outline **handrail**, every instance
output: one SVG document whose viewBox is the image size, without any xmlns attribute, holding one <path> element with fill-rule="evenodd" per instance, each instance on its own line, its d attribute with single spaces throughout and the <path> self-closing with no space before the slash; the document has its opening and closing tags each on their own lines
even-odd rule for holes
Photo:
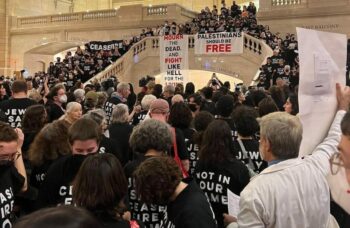
<svg viewBox="0 0 350 228">
<path fill-rule="evenodd" d="M 88 84 L 95 81 L 99 81 L 99 82 L 112 76 L 119 76 L 123 77 L 123 73 L 126 73 L 127 67 L 131 67 L 133 63 L 141 60 L 140 58 L 148 57 L 142 54 L 147 50 L 156 50 L 159 54 L 159 37 L 147 37 L 133 45 L 127 52 L 114 63 L 109 66 L 103 71 L 96 75 L 84 84 Z M 265 62 L 267 57 L 272 55 L 272 49 L 263 41 L 244 33 L 243 40 L 244 38 L 244 53 L 248 53 L 252 54 L 256 56 L 261 60 L 261 64 Z M 194 49 L 195 45 L 194 39 L 195 40 L 194 35 L 188 35 L 189 43 L 189 49 Z M 254 79 L 252 77 L 252 82 Z"/>
</svg>

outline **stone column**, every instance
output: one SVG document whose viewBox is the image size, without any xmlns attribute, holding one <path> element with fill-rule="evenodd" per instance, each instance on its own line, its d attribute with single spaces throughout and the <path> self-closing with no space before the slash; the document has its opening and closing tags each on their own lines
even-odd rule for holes
<svg viewBox="0 0 350 228">
<path fill-rule="evenodd" d="M 6 12 L 7 12 L 6 7 L 6 0 L 0 0 L 0 75 L 1 75 L 5 74 L 6 70 L 6 69 L 8 66 L 8 55 L 7 57 L 8 51 L 8 22 Z"/>
</svg>

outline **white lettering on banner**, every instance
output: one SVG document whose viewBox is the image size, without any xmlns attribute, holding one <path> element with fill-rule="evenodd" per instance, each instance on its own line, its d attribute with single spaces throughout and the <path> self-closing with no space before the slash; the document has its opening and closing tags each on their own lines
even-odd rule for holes
<svg viewBox="0 0 350 228">
<path fill-rule="evenodd" d="M 201 34 L 197 34 L 195 37 L 195 54 L 239 54 L 243 53 L 243 36 L 241 32 L 225 32 L 223 33 Z"/>
<path fill-rule="evenodd" d="M 188 35 L 169 35 L 161 37 L 160 42 L 160 69 L 162 74 L 161 81 L 162 79 L 162 84 L 167 85 L 171 84 L 175 86 L 178 84 L 185 84 L 188 80 L 187 72 L 188 66 Z"/>
</svg>

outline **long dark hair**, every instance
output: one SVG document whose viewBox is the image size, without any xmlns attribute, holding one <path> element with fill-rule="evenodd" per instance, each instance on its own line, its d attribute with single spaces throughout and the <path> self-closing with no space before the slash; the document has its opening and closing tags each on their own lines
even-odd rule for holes
<svg viewBox="0 0 350 228">
<path fill-rule="evenodd" d="M 24 133 L 35 132 L 39 132 L 44 126 L 47 121 L 47 116 L 45 108 L 43 105 L 34 105 L 27 108 L 22 121 L 22 129 Z"/>
<path fill-rule="evenodd" d="M 229 126 L 226 121 L 220 120 L 215 120 L 211 122 L 204 133 L 201 146 L 200 147 L 199 156 L 199 160 L 207 164 L 215 164 L 223 162 L 227 160 L 232 160 L 233 156 L 231 150 L 233 146 L 232 136 L 231 134 L 231 130 Z"/>
<path fill-rule="evenodd" d="M 125 207 L 122 201 L 127 194 L 128 186 L 126 178 L 121 165 L 117 158 L 113 154 L 98 154 L 87 157 L 83 163 L 74 181 L 73 196 L 73 200 L 76 205 L 87 209 L 97 216 L 107 214 L 117 220 L 122 220 L 121 216 Z"/>
<path fill-rule="evenodd" d="M 289 96 L 289 100 L 292 105 L 292 110 L 291 114 L 293 115 L 297 115 L 299 112 L 298 96 L 297 94 L 293 93 L 292 92 Z"/>
</svg>

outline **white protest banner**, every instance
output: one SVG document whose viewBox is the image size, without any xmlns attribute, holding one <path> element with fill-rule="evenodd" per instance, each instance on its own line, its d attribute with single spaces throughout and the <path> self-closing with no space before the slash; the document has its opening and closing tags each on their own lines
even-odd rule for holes
<svg viewBox="0 0 350 228">
<path fill-rule="evenodd" d="M 195 34 L 195 54 L 205 54 L 209 55 L 214 54 L 239 54 L 243 53 L 243 34 L 240 32 L 226 32 L 222 33 Z"/>
<path fill-rule="evenodd" d="M 161 80 L 163 85 L 173 84 L 174 86 L 177 84 L 183 84 L 187 83 L 188 75 L 187 76 L 188 64 L 188 35 L 168 35 L 160 37 L 160 68 L 162 76 Z"/>
<path fill-rule="evenodd" d="M 323 139 L 327 134 L 334 117 L 337 108 L 336 91 L 335 84 L 338 83 L 345 85 L 346 58 L 347 42 L 346 35 L 310 30 L 301 28 L 297 28 L 298 43 L 299 51 L 300 72 L 299 93 L 299 113 L 301 121 L 303 125 L 303 138 L 299 156 L 310 154 Z"/>
</svg>

